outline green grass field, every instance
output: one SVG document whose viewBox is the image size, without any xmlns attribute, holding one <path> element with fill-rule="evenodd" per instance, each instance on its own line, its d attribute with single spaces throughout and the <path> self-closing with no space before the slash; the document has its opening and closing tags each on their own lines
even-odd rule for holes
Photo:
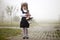
<svg viewBox="0 0 60 40">
<path fill-rule="evenodd" d="M 19 29 L 11 29 L 5 28 L 1 28 L 0 31 L 0 40 L 9 40 L 5 38 L 8 38 L 6 37 L 16 36 L 21 34 L 21 30 Z"/>
<path fill-rule="evenodd" d="M 10 23 L 4 22 L 6 23 L 0 23 L 0 26 L 6 27 L 5 26 L 9 27 L 16 26 L 14 27 L 19 26 L 19 23 L 18 22 L 14 22 Z"/>
<path fill-rule="evenodd" d="M 42 22 L 31 21 L 30 27 L 31 25 L 31 27 L 35 26 L 39 26 L 44 25 L 42 26 L 48 25 L 52 25 L 57 26 L 55 25 L 60 25 L 60 21 L 49 21 L 45 22 L 41 21 Z M 0 26 L 3 27 L 7 27 L 5 26 L 10 27 L 19 27 L 20 25 L 20 23 L 18 22 L 11 22 L 13 23 L 9 22 L 2 22 L 4 23 L 0 22 Z"/>
</svg>

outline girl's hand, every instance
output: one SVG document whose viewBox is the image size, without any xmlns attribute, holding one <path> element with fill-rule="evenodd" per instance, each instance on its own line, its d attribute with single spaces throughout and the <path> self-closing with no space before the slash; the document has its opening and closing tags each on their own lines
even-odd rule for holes
<svg viewBox="0 0 60 40">
<path fill-rule="evenodd" d="M 32 16 L 30 14 L 26 14 L 26 16 Z"/>
</svg>

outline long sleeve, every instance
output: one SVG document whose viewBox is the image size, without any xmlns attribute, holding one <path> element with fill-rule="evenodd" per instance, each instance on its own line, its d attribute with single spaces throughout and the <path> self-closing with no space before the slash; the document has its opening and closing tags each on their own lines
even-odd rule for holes
<svg viewBox="0 0 60 40">
<path fill-rule="evenodd" d="M 26 14 L 23 14 L 21 11 L 20 16 L 22 17 L 26 17 Z"/>
</svg>

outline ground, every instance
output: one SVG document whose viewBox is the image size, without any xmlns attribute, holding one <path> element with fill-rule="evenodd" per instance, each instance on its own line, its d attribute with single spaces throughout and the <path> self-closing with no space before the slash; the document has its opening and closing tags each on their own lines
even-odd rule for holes
<svg viewBox="0 0 60 40">
<path fill-rule="evenodd" d="M 21 35 L 16 36 L 12 37 L 8 37 L 8 39 L 13 40 L 60 40 L 60 30 L 58 28 L 58 31 L 55 27 L 54 29 L 54 26 L 39 26 L 35 27 L 31 27 L 27 30 L 29 30 L 29 39 L 22 39 L 23 35 L 22 37 L 22 32 Z M 19 29 L 18 27 L 17 29 Z"/>
</svg>

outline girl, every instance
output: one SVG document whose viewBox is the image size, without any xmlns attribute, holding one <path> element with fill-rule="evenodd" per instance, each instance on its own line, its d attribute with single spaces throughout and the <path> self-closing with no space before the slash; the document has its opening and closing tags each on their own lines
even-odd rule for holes
<svg viewBox="0 0 60 40">
<path fill-rule="evenodd" d="M 29 25 L 28 20 L 29 20 L 33 19 L 29 16 L 32 16 L 29 14 L 28 5 L 27 3 L 22 3 L 21 6 L 22 15 L 21 13 L 22 18 L 20 23 L 20 27 L 23 28 L 23 32 L 24 34 L 23 39 L 26 39 L 24 38 L 28 39 L 29 38 L 28 35 L 28 31 Z"/>
<path fill-rule="evenodd" d="M 21 10 L 23 14 L 26 14 L 26 18 L 27 20 L 31 20 L 32 18 L 31 16 L 30 18 L 31 14 L 29 14 L 28 5 L 27 3 L 23 3 L 21 6 Z"/>
</svg>

